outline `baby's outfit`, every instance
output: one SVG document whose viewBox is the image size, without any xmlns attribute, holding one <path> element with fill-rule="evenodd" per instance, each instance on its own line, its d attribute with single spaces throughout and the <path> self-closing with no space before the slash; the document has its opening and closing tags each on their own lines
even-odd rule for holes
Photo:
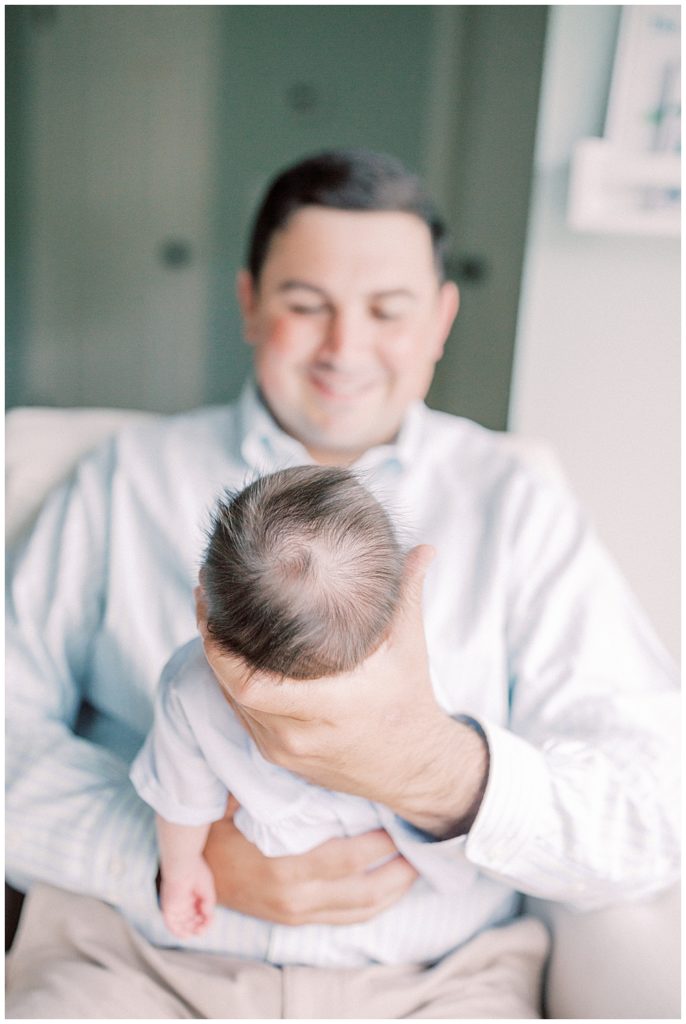
<svg viewBox="0 0 686 1024">
<path fill-rule="evenodd" d="M 234 818 L 237 828 L 267 856 L 302 853 L 334 836 L 351 836 L 382 827 L 394 834 L 400 828 L 396 818 L 387 808 L 357 796 L 327 790 L 267 761 L 237 718 L 206 661 L 200 638 L 194 639 L 176 652 L 163 672 L 156 700 L 154 724 L 131 769 L 131 778 L 140 796 L 163 818 L 175 824 L 197 825 L 219 820 L 224 814 L 229 792 L 241 805 Z"/>
<path fill-rule="evenodd" d="M 399 852 L 419 873 L 411 888 L 396 904 L 364 923 L 338 926 L 320 925 L 295 926 L 266 924 L 219 906 L 212 927 L 202 936 L 202 948 L 219 954 L 235 946 L 235 930 L 251 956 L 274 963 L 325 963 L 347 968 L 371 962 L 388 963 L 422 962 L 437 959 L 458 945 L 467 920 L 477 911 L 481 922 L 486 905 L 489 923 L 496 924 L 514 913 L 517 899 L 499 882 L 486 879 L 465 855 L 466 836 L 439 842 L 394 814 L 388 807 L 357 796 L 327 790 L 265 760 L 238 719 L 208 665 L 200 639 L 195 639 L 178 650 L 165 668 L 157 692 L 154 723 L 131 769 L 131 779 L 140 796 L 168 822 L 197 826 L 222 818 L 230 792 L 241 805 L 233 820 L 242 833 L 268 857 L 302 853 L 334 837 L 352 836 L 383 827 Z M 138 925 L 146 935 L 154 928 L 154 943 L 168 946 L 170 932 L 146 917 Z"/>
</svg>

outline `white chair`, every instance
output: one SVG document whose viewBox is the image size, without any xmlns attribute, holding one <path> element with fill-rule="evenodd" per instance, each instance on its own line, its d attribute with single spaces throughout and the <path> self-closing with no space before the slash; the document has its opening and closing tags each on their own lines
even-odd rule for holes
<svg viewBox="0 0 686 1024">
<path fill-rule="evenodd" d="M 524 901 L 525 908 L 545 921 L 553 935 L 553 947 L 547 971 L 544 995 L 545 1014 L 549 1019 L 680 1019 L 680 899 L 678 887 L 650 901 L 620 905 L 600 911 L 575 913 L 560 905 L 529 898 Z M 155 414 L 125 410 L 20 408 L 6 414 L 6 532 L 8 545 L 14 545 L 32 523 L 49 490 L 68 476 L 81 455 L 125 425 L 150 419 Z M 563 480 L 563 474 L 550 448 L 542 441 L 503 434 L 503 442 L 538 467 L 540 472 Z M 11 919 L 14 908 L 8 904 L 7 915 Z"/>
</svg>

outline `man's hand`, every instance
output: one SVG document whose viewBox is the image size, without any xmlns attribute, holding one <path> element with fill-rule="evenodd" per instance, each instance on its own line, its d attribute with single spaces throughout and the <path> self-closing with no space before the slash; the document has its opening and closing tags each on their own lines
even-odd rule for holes
<svg viewBox="0 0 686 1024">
<path fill-rule="evenodd" d="M 234 709 L 265 758 L 323 787 L 356 794 L 384 804 L 418 827 L 442 837 L 464 833 L 476 814 L 488 772 L 488 751 L 484 740 L 467 725 L 453 720 L 437 705 L 430 680 L 421 609 L 423 577 L 435 551 L 423 544 L 408 554 L 402 598 L 388 638 L 363 664 L 350 673 L 315 681 L 283 680 L 250 669 L 241 659 L 224 654 L 208 634 L 201 590 L 197 592 L 198 622 L 208 662 Z"/>
<path fill-rule="evenodd" d="M 224 818 L 211 826 L 204 854 L 214 876 L 219 903 L 236 911 L 276 923 L 295 925 L 311 923 L 342 925 L 366 921 L 397 901 L 411 886 L 418 873 L 397 852 L 393 842 L 385 832 L 377 831 L 351 838 L 333 839 L 305 854 L 272 858 L 266 857 L 240 833 L 232 822 L 237 803 L 231 798 Z"/>
</svg>

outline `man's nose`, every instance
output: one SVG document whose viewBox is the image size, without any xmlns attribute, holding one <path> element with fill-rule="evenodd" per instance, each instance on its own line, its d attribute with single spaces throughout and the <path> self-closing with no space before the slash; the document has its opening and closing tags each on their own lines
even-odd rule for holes
<svg viewBox="0 0 686 1024">
<path fill-rule="evenodd" d="M 369 324 L 365 322 L 364 317 L 354 312 L 345 310 L 336 310 L 331 315 L 328 321 L 322 348 L 329 355 L 334 355 L 339 358 L 345 358 L 367 348 L 369 344 Z"/>
</svg>

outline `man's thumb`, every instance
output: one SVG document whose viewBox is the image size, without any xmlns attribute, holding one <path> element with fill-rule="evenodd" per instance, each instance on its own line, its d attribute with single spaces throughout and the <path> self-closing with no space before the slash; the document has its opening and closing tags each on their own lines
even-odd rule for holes
<svg viewBox="0 0 686 1024">
<path fill-rule="evenodd" d="M 410 550 L 406 557 L 403 575 L 402 594 L 402 601 L 407 609 L 421 605 L 423 585 L 425 576 L 429 565 L 436 555 L 436 551 L 433 546 L 426 544 L 421 544 Z"/>
</svg>

